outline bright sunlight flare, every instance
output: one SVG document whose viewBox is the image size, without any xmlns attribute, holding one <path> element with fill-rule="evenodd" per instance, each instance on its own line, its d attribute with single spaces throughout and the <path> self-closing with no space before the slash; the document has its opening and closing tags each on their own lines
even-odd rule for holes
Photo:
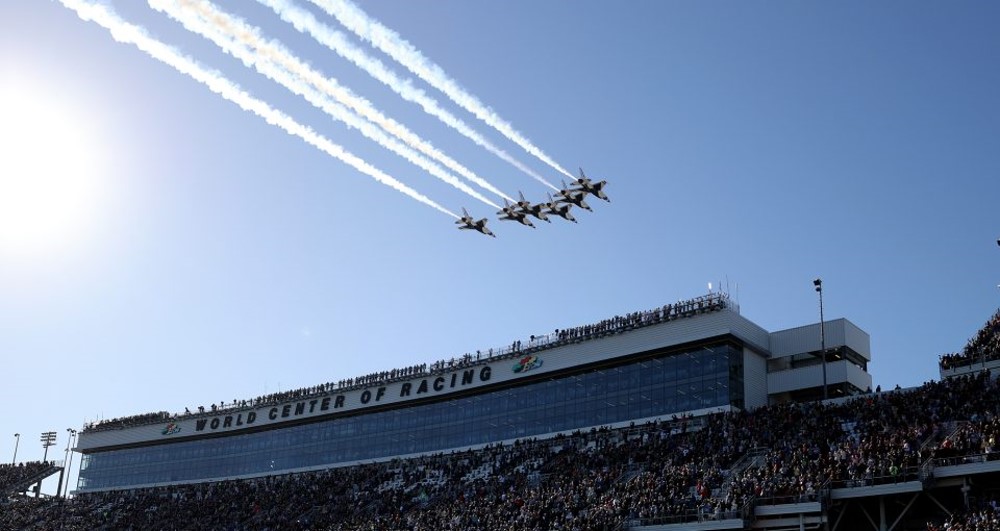
<svg viewBox="0 0 1000 531">
<path fill-rule="evenodd" d="M 99 177 L 102 157 L 95 150 L 95 131 L 83 118 L 86 114 L 70 107 L 59 94 L 46 93 L 44 86 L 34 86 L 22 79 L 0 73 L 0 256 L 45 253 L 75 245 L 93 223 L 100 194 Z"/>
</svg>

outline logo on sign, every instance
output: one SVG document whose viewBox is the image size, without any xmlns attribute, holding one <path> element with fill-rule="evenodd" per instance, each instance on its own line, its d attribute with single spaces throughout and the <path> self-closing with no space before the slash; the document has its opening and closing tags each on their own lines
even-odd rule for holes
<svg viewBox="0 0 1000 531">
<path fill-rule="evenodd" d="M 513 373 L 521 373 L 530 371 L 539 367 L 542 365 L 542 359 L 534 355 L 530 355 L 522 358 L 512 367 Z"/>
</svg>

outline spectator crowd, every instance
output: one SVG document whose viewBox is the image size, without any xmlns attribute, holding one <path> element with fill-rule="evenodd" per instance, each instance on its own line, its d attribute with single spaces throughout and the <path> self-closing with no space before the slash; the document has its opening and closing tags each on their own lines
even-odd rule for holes
<svg viewBox="0 0 1000 531">
<path fill-rule="evenodd" d="M 927 531 L 1000 531 L 1000 505 L 995 498 L 986 503 L 980 504 L 975 509 L 960 512 L 950 516 L 940 523 L 931 522 L 927 523 Z"/>
<path fill-rule="evenodd" d="M 635 526 L 707 520 L 749 519 L 754 505 L 821 500 L 830 488 L 857 488 L 893 482 L 929 481 L 934 467 L 1000 459 L 1000 381 L 987 371 L 925 384 L 917 388 L 873 393 L 841 401 L 775 404 L 750 411 L 733 411 L 694 418 L 684 417 L 616 429 L 602 428 L 461 451 L 253 479 L 81 494 L 65 501 L 6 496 L 0 503 L 0 530 L 174 530 L 197 529 L 242 530 L 483 530 L 614 530 Z M 924 525 L 928 531 L 1000 531 L 997 501 L 979 496 L 971 506 L 938 514 Z M 30 465 L 0 467 L 0 485 L 16 482 Z"/>
<path fill-rule="evenodd" d="M 682 418 L 619 429 L 600 429 L 465 451 L 297 474 L 182 486 L 81 494 L 69 500 L 14 499 L 0 510 L 0 529 L 50 529 L 55 521 L 65 529 L 260 529 L 550 530 L 613 529 L 620 526 L 748 517 L 753 504 L 816 500 L 828 488 L 873 485 L 881 482 L 918 480 L 920 466 L 932 459 L 994 454 L 1000 399 L 1000 384 L 987 373 L 925 384 L 917 389 L 872 394 L 839 403 L 787 403 L 745 412 L 728 412 L 696 418 Z M 971 512 L 969 524 L 954 517 L 928 528 L 956 531 L 990 529 L 982 512 Z"/>
<path fill-rule="evenodd" d="M 47 462 L 35 461 L 13 464 L 0 464 L 0 496 L 7 496 L 12 490 L 24 484 L 24 482 L 34 479 L 46 472 L 50 471 L 54 468 L 54 464 Z"/>
<path fill-rule="evenodd" d="M 1000 311 L 999 309 L 968 342 L 960 352 L 942 355 L 940 359 L 940 365 L 941 369 L 947 369 L 1000 359 Z"/>
</svg>

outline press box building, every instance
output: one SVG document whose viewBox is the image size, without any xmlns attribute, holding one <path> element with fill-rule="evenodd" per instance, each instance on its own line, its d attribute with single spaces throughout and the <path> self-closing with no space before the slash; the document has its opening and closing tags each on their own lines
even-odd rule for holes
<svg viewBox="0 0 1000 531">
<path fill-rule="evenodd" d="M 311 393 L 190 414 L 148 415 L 85 427 L 75 450 L 83 453 L 77 491 L 86 492 L 233 479 L 329 468 L 373 461 L 484 446 L 488 444 L 604 426 L 618 426 L 735 409 L 749 409 L 781 401 L 821 398 L 824 368 L 820 354 L 820 323 L 771 333 L 742 316 L 737 305 L 725 294 L 711 294 L 651 310 L 617 317 L 455 360 L 384 373 L 376 377 L 316 386 Z M 869 335 L 845 318 L 824 322 L 826 354 L 825 373 L 830 398 L 861 394 L 872 387 L 867 365 L 871 359 Z"/>
</svg>

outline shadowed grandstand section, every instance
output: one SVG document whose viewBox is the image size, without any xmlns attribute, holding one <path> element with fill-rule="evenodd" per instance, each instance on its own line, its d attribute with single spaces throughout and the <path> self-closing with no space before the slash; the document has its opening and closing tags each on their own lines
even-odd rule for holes
<svg viewBox="0 0 1000 531">
<path fill-rule="evenodd" d="M 62 463 L 48 462 L 28 462 L 13 464 L 0 464 L 0 495 L 5 499 L 11 496 L 27 492 L 30 487 L 55 474 L 63 471 Z"/>
<path fill-rule="evenodd" d="M 928 522 L 944 522 L 963 514 L 966 501 L 989 504 L 1000 491 L 1000 452 L 977 419 L 985 419 L 1000 408 L 1000 384 L 986 374 L 925 384 L 919 388 L 870 395 L 828 403 L 794 403 L 616 428 L 600 428 L 462 451 L 255 479 L 81 494 L 64 503 L 31 504 L 27 513 L 41 521 L 66 517 L 86 528 L 118 529 L 126 522 L 138 529 L 174 529 L 179 513 L 199 523 L 195 528 L 286 529 L 511 529 L 578 529 L 787 529 L 792 522 L 800 522 L 808 529 L 829 525 L 831 529 L 924 529 Z M 31 530 L 17 510 L 4 513 L 4 524 Z"/>
</svg>

